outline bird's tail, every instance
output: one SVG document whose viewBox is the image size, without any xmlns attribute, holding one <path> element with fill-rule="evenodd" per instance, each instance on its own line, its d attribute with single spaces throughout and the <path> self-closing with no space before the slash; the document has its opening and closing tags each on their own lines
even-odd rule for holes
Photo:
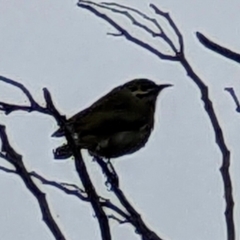
<svg viewBox="0 0 240 240">
<path fill-rule="evenodd" d="M 52 134 L 51 137 L 60 137 L 64 136 L 64 132 L 62 128 L 60 128 Z"/>
<path fill-rule="evenodd" d="M 72 156 L 72 152 L 69 146 L 70 145 L 63 145 L 57 148 L 53 151 L 54 157 L 56 159 L 66 159 Z"/>
</svg>

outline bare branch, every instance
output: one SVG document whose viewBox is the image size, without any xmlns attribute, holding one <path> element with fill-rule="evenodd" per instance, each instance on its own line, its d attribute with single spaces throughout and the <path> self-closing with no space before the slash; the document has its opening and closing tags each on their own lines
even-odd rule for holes
<svg viewBox="0 0 240 240">
<path fill-rule="evenodd" d="M 86 195 L 85 191 L 84 191 L 74 184 L 66 183 L 59 183 L 55 181 L 51 180 L 47 180 L 46 178 L 35 172 L 31 172 L 30 175 L 41 181 L 43 184 L 51 186 L 56 188 L 60 190 L 69 195 L 75 196 L 76 197 L 83 201 L 85 201 L 89 202 L 89 198 L 83 195 Z M 124 218 L 127 219 L 130 217 L 123 211 L 118 207 L 111 202 L 110 200 L 100 197 L 101 203 L 102 206 L 110 209 L 114 211 Z M 7 172 L 11 172 L 15 173 L 15 171 L 9 169 L 5 169 L 5 168 L 0 166 L 0 169 L 2 169 Z M 76 190 L 74 190 L 70 189 L 65 186 L 71 187 Z"/>
<path fill-rule="evenodd" d="M 64 240 L 66 239 L 55 221 L 52 215 L 46 199 L 45 195 L 37 186 L 32 180 L 29 173 L 26 169 L 22 160 L 22 156 L 15 151 L 10 144 L 5 130 L 5 126 L 1 125 L 0 126 L 0 136 L 2 143 L 2 148 L 0 157 L 4 158 L 6 160 L 10 163 L 15 167 L 15 170 L 11 170 L 3 167 L 0 168 L 6 172 L 15 173 L 22 179 L 25 184 L 27 188 L 33 195 L 37 200 L 41 210 L 43 218 L 43 220 L 52 233 L 56 240 Z"/>
<path fill-rule="evenodd" d="M 161 36 L 162 31 L 163 31 L 161 27 L 156 20 L 148 17 L 148 16 L 133 8 L 127 7 L 126 6 L 114 3 L 110 3 L 104 2 L 100 5 L 99 3 L 97 6 L 110 10 L 113 12 L 124 15 L 132 22 L 132 24 L 144 30 L 148 33 L 153 37 Z M 139 15 L 143 18 L 151 22 L 158 28 L 159 32 L 155 32 L 147 26 L 143 24 L 138 21 L 127 11 L 122 11 L 115 8 L 109 7 L 105 7 L 107 6 L 114 6 L 131 11 L 138 14 Z"/>
<path fill-rule="evenodd" d="M 84 191 L 74 184 L 64 183 L 59 183 L 55 181 L 49 180 L 46 179 L 46 178 L 35 172 L 31 172 L 30 175 L 41 181 L 43 184 L 48 185 L 49 185 L 58 189 L 69 195 L 75 196 L 76 197 L 83 201 L 85 201 L 89 202 L 89 198 L 83 195 L 86 195 L 85 191 Z M 127 219 L 130 217 L 123 211 L 109 200 L 101 197 L 100 199 L 101 201 L 101 205 L 114 211 L 124 218 Z M 8 171 L 12 172 L 12 170 L 4 168 L 4 172 L 5 171 L 8 172 Z M 75 190 L 70 189 L 64 186 L 73 187 Z M 3 167 L 0 166 L 0 169 L 2 169 Z"/>
<path fill-rule="evenodd" d="M 42 183 L 43 184 L 52 186 L 59 189 L 60 190 L 69 195 L 73 195 L 77 197 L 83 201 L 89 201 L 88 197 L 84 196 L 83 194 L 85 193 L 86 196 L 86 193 L 81 189 L 75 185 L 74 184 L 64 183 L 59 183 L 55 181 L 51 180 L 48 180 L 44 177 L 37 173 L 33 171 L 34 172 L 30 172 L 30 175 L 35 178 L 41 181 Z M 70 189 L 64 186 L 70 186 L 74 188 L 75 190 Z"/>
<path fill-rule="evenodd" d="M 0 76 L 0 81 L 1 81 L 14 86 L 18 88 L 25 94 L 32 106 L 38 105 L 35 101 L 30 93 L 23 84 L 20 83 L 11 79 L 7 78 L 3 76 Z"/>
<path fill-rule="evenodd" d="M 125 29 L 122 27 L 115 21 L 109 17 L 105 14 L 102 13 L 93 7 L 87 4 L 90 4 L 94 6 L 103 7 L 101 8 L 106 8 L 106 6 L 103 6 L 99 4 L 93 3 L 95 2 L 85 1 L 79 1 L 78 4 L 79 7 L 83 8 L 88 10 L 97 16 L 103 19 L 109 23 L 111 25 L 122 35 L 128 40 L 146 49 L 158 57 L 162 59 L 176 61 L 178 60 L 176 56 L 175 56 L 164 54 L 159 51 L 158 50 L 147 43 L 137 38 L 136 38 Z"/>
<path fill-rule="evenodd" d="M 1 170 L 7 173 L 11 173 L 16 174 L 16 171 L 2 166 L 0 166 L 0 170 Z M 4 158 L 3 155 L 4 154 L 0 153 L 0 158 L 3 158 L 5 159 L 5 155 Z"/>
<path fill-rule="evenodd" d="M 240 104 L 238 99 L 235 93 L 234 89 L 229 87 L 230 88 L 225 88 L 226 91 L 229 92 L 229 93 L 232 97 L 236 105 L 236 111 L 239 112 L 240 112 Z"/>
<path fill-rule="evenodd" d="M 6 116 L 7 115 L 13 112 L 14 111 L 20 111 L 18 110 L 23 111 L 30 112 L 32 111 L 32 107 L 18 105 L 5 103 L 6 102 L 0 102 L 0 110 L 5 112 Z"/>
<path fill-rule="evenodd" d="M 142 235 L 143 239 L 150 240 L 162 240 L 157 234 L 150 230 L 143 221 L 140 214 L 136 211 L 127 199 L 124 194 L 119 187 L 119 184 L 118 177 L 115 171 L 111 171 L 108 166 L 108 163 L 106 163 L 100 158 L 95 158 L 95 159 L 101 168 L 104 173 L 106 174 L 108 183 L 111 184 L 111 189 L 128 212 L 129 216 L 125 216 L 126 221 L 131 223 L 136 229 L 136 232 Z"/>
<path fill-rule="evenodd" d="M 10 114 L 11 112 L 20 110 L 29 112 L 36 111 L 47 114 L 49 114 L 46 108 L 40 106 L 34 99 L 26 87 L 22 84 L 18 82 L 11 79 L 7 78 L 3 76 L 0 76 L 0 81 L 11 85 L 14 86 L 19 89 L 24 93 L 28 100 L 30 104 L 30 106 L 25 106 L 10 104 L 2 102 L 0 102 L 0 110 L 4 111 L 6 114 Z"/>
<path fill-rule="evenodd" d="M 207 48 L 215 52 L 220 54 L 221 55 L 238 63 L 240 63 L 240 54 L 237 53 L 232 51 L 231 50 L 219 45 L 211 40 L 201 33 L 200 32 L 196 32 L 196 35 L 200 42 Z"/>
<path fill-rule="evenodd" d="M 85 192 L 76 185 L 75 184 L 65 183 L 59 183 L 55 181 L 46 179 L 46 178 L 37 173 L 37 172 L 34 171 L 29 173 L 29 175 L 41 181 L 43 185 L 48 185 L 56 188 L 60 190 L 69 195 L 75 196 L 76 197 L 83 201 L 89 202 L 89 200 L 85 195 L 84 197 Z M 129 223 L 129 215 L 128 215 L 118 207 L 115 205 L 109 200 L 101 197 L 100 199 L 101 201 L 101 205 L 112 210 L 124 218 L 126 220 L 121 220 L 121 223 Z M 0 170 L 5 171 L 3 172 L 16 174 L 18 173 L 14 170 L 1 166 L 0 165 Z M 73 187 L 75 190 L 70 189 L 64 186 Z M 107 217 L 112 219 L 113 214 Z M 5 160 L 5 154 L 4 156 L 1 152 L 0 155 L 1 158 L 2 154 Z"/>
<path fill-rule="evenodd" d="M 230 152 L 225 142 L 223 132 L 216 114 L 211 100 L 209 96 L 208 89 L 207 85 L 204 82 L 195 72 L 189 63 L 185 56 L 184 51 L 184 44 L 182 35 L 180 31 L 177 26 L 172 19 L 169 14 L 161 10 L 153 4 L 149 5 L 156 13 L 166 19 L 178 38 L 180 46 L 180 51 L 174 56 L 167 56 L 163 54 L 157 49 L 153 47 L 149 44 L 143 41 L 138 38 L 133 37 L 125 28 L 121 26 L 112 18 L 108 16 L 100 11 L 96 9 L 96 7 L 105 8 L 104 4 L 99 4 L 97 5 L 89 1 L 79 1 L 78 6 L 89 11 L 101 19 L 105 20 L 107 22 L 122 34 L 124 35 L 127 40 L 136 44 L 146 50 L 157 56 L 161 59 L 173 61 L 178 61 L 182 65 L 185 70 L 187 74 L 197 86 L 200 92 L 201 96 L 201 100 L 203 101 L 205 110 L 208 116 L 212 126 L 215 136 L 215 140 L 218 147 L 222 155 L 222 166 L 220 170 L 222 175 L 223 182 L 224 188 L 224 192 L 226 203 L 225 217 L 227 229 L 228 240 L 235 240 L 235 229 L 233 212 L 234 204 L 232 191 L 232 183 L 229 171 L 230 161 Z M 120 200 L 123 205 L 128 209 L 129 208 L 130 214 L 137 214 L 132 208 L 130 205 L 129 207 L 124 196 L 120 190 L 119 192 L 118 186 L 113 183 L 112 186 L 114 192 Z M 137 10 L 136 11 L 131 8 L 124 6 L 124 8 L 130 11 L 134 11 L 144 17 L 144 14 Z M 122 7 L 122 5 L 116 4 L 107 4 L 114 6 Z M 111 174 L 110 177 L 111 180 Z"/>
<path fill-rule="evenodd" d="M 165 12 L 164 12 L 157 7 L 156 5 L 152 4 L 150 4 L 150 6 L 155 12 L 157 14 L 161 16 L 167 20 L 169 24 L 172 28 L 176 34 L 177 35 L 180 47 L 180 49 L 179 54 L 183 54 L 184 52 L 184 44 L 182 35 L 175 23 L 170 16 L 169 13 Z"/>
<path fill-rule="evenodd" d="M 120 224 L 130 223 L 128 222 L 130 221 L 125 220 L 121 220 L 121 219 L 114 215 L 109 215 L 108 218 L 111 219 L 115 220 L 116 221 Z"/>
<path fill-rule="evenodd" d="M 86 168 L 85 164 L 81 155 L 79 147 L 75 143 L 70 132 L 66 127 L 66 118 L 58 113 L 54 105 L 49 91 L 45 87 L 43 90 L 44 96 L 46 103 L 46 107 L 41 107 L 34 99 L 28 90 L 22 85 L 13 80 L 4 77 L 0 77 L 0 81 L 7 83 L 16 87 L 23 91 L 30 102 L 29 111 L 35 111 L 53 116 L 57 122 L 59 126 L 63 128 L 65 132 L 65 136 L 75 159 L 74 164 L 75 162 L 75 167 L 79 177 L 82 182 L 91 204 L 93 208 L 99 224 L 101 232 L 102 239 L 107 240 L 111 240 L 111 236 L 110 231 L 108 219 L 99 200 L 99 197 L 92 183 Z M 0 110 L 4 111 L 5 113 L 9 112 L 10 107 L 11 109 L 11 104 L 2 104 Z M 22 110 L 22 106 L 17 107 L 17 105 L 13 106 L 12 111 Z M 8 108 L 6 110 L 4 106 Z M 4 148 L 2 150 L 6 152 Z M 61 237 L 57 239 L 62 239 Z M 9 144 L 6 146 L 10 146 Z M 12 154 L 14 153 L 12 150 Z M 16 157 L 20 158 L 19 156 Z"/>
<path fill-rule="evenodd" d="M 111 33 L 109 32 L 106 34 L 111 36 L 118 37 L 122 37 L 124 35 L 121 33 Z"/>
</svg>

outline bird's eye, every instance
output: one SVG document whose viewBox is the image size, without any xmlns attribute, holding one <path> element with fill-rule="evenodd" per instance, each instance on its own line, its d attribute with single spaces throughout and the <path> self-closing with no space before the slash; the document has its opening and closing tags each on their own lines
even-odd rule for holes
<svg viewBox="0 0 240 240">
<path fill-rule="evenodd" d="M 152 88 L 147 85 L 142 85 L 141 88 L 142 91 L 145 92 L 149 91 L 149 90 Z"/>
<path fill-rule="evenodd" d="M 130 87 L 130 89 L 132 92 L 136 92 L 138 89 L 138 87 L 137 86 L 134 86 Z"/>
</svg>

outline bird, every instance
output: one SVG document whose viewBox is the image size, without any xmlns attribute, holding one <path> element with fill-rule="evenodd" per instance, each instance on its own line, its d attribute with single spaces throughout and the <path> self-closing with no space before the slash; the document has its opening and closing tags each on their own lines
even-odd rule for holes
<svg viewBox="0 0 240 240">
<path fill-rule="evenodd" d="M 71 134 L 76 146 L 80 149 L 87 149 L 90 155 L 94 157 L 98 157 L 106 159 L 118 158 L 127 154 L 131 154 L 144 147 L 148 140 L 154 127 L 154 118 L 157 98 L 160 92 L 164 89 L 173 86 L 172 84 L 157 84 L 153 81 L 145 78 L 139 78 L 127 82 L 115 88 L 95 102 L 89 107 L 76 114 L 67 120 L 65 126 Z M 54 150 L 54 159 L 66 159 L 72 156 L 71 147 L 67 144 L 66 144 L 59 147 Z M 63 137 L 66 131 L 60 127 L 57 131 L 52 134 L 52 137 Z"/>
</svg>

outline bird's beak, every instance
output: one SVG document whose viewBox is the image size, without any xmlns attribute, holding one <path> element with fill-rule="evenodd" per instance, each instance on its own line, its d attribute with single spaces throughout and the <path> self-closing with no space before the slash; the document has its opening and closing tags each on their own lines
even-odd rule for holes
<svg viewBox="0 0 240 240">
<path fill-rule="evenodd" d="M 172 87 L 174 85 L 170 84 L 161 84 L 157 86 L 159 87 L 158 88 L 159 92 L 163 89 L 168 87 Z"/>
</svg>

